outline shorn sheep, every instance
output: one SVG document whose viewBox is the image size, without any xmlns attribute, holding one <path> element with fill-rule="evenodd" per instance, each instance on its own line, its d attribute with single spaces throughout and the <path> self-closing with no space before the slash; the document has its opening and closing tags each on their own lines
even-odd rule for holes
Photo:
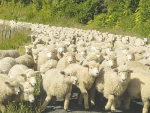
<svg viewBox="0 0 150 113">
<path fill-rule="evenodd" d="M 76 78 L 77 71 L 75 69 L 69 68 L 67 69 L 63 70 L 65 71 L 61 71 L 58 69 L 52 69 L 46 72 L 43 78 L 43 81 L 41 83 L 41 88 L 43 88 L 46 93 L 46 95 L 47 95 L 43 104 L 41 108 L 41 111 L 45 110 L 52 97 L 55 96 L 62 99 L 63 98 L 65 98 L 64 105 L 64 109 L 66 110 L 68 109 L 69 101 L 71 94 L 72 88 L 72 84 L 76 85 L 77 83 L 77 76 Z"/>
</svg>

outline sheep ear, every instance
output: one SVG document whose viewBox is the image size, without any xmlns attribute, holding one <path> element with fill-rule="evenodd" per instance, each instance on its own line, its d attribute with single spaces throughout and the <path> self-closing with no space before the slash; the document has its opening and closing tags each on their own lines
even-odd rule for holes
<svg viewBox="0 0 150 113">
<path fill-rule="evenodd" d="M 115 72 L 118 72 L 118 69 L 116 68 L 112 70 Z"/>
<path fill-rule="evenodd" d="M 4 82 L 6 85 L 10 85 L 10 83 L 6 81 Z"/>
<path fill-rule="evenodd" d="M 26 45 L 25 48 L 27 47 Z"/>
<path fill-rule="evenodd" d="M 37 75 L 40 75 L 42 73 L 39 71 L 35 71 L 36 76 Z"/>
<path fill-rule="evenodd" d="M 79 64 L 80 65 L 82 65 L 84 61 L 83 59 Z"/>
<path fill-rule="evenodd" d="M 25 74 L 21 74 L 18 76 L 22 76 L 23 77 L 27 75 Z"/>
<path fill-rule="evenodd" d="M 135 73 L 135 71 L 131 69 L 130 70 L 131 73 Z"/>
<path fill-rule="evenodd" d="M 19 85 L 20 90 L 23 91 L 24 91 L 24 87 L 21 85 Z"/>
<path fill-rule="evenodd" d="M 145 64 L 145 66 L 150 66 L 150 64 Z"/>
<path fill-rule="evenodd" d="M 54 66 L 51 66 L 50 69 L 54 68 Z"/>
<path fill-rule="evenodd" d="M 83 67 L 85 67 L 89 68 L 89 65 L 83 65 Z"/>
<path fill-rule="evenodd" d="M 65 75 L 65 72 L 64 71 L 60 71 L 61 74 L 64 75 Z"/>
</svg>

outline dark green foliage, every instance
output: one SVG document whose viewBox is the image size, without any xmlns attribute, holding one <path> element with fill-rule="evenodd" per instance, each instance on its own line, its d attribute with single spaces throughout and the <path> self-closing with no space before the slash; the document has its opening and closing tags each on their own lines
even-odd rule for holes
<svg viewBox="0 0 150 113">
<path fill-rule="evenodd" d="M 117 28 L 125 30 L 139 31 L 143 36 L 150 36 L 149 32 L 150 30 L 148 24 L 149 26 L 150 16 L 150 1 L 148 0 L 0 0 L 0 14 L 2 19 L 6 19 L 10 20 L 14 19 L 19 21 L 38 22 L 46 24 L 50 24 L 60 22 L 60 21 L 65 22 L 61 19 L 70 19 L 83 24 L 87 24 L 97 29 L 99 29 L 103 27 L 112 28 Z"/>
</svg>

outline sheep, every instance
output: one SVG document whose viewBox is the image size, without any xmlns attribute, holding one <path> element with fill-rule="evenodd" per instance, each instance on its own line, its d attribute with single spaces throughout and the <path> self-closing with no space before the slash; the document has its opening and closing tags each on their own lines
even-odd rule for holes
<svg viewBox="0 0 150 113">
<path fill-rule="evenodd" d="M 6 57 L 1 60 L 2 61 L 8 63 L 9 63 L 13 66 L 18 63 L 16 61 L 14 58 L 10 57 Z"/>
<path fill-rule="evenodd" d="M 38 71 L 34 71 L 33 69 L 29 69 L 27 66 L 18 64 L 14 66 L 13 66 L 10 70 L 8 74 L 8 76 L 12 77 L 10 78 L 15 78 L 19 80 L 21 82 L 26 83 L 24 82 L 29 82 L 29 84 L 31 84 L 33 86 L 37 85 L 36 84 L 36 75 L 41 73 Z"/>
<path fill-rule="evenodd" d="M 135 41 L 134 45 L 137 46 L 142 46 L 146 45 L 147 41 L 148 40 L 142 40 L 144 39 L 137 38 Z"/>
<path fill-rule="evenodd" d="M 12 95 L 11 99 L 11 103 L 12 102 L 16 104 L 20 103 L 21 102 L 29 101 L 30 103 L 34 102 L 35 98 L 34 97 L 34 87 L 33 87 L 27 82 L 23 83 L 20 83 L 20 86 L 19 86 L 21 90 L 22 91 L 18 94 L 20 95 Z"/>
<path fill-rule="evenodd" d="M 126 109 L 130 109 L 130 99 L 132 98 L 137 99 L 141 99 L 143 103 L 144 104 L 142 113 L 148 113 L 148 109 L 150 104 L 149 100 L 150 98 L 150 87 L 149 89 L 150 83 L 150 74 L 142 71 L 138 72 L 140 71 L 137 72 L 138 69 L 136 69 L 134 74 L 133 72 L 131 75 L 131 79 L 126 90 L 126 93 L 127 91 L 124 101 L 125 99 L 125 105 Z"/>
<path fill-rule="evenodd" d="M 122 65 L 128 61 L 135 61 L 135 57 L 133 52 L 131 51 L 127 51 L 126 54 L 119 54 L 118 58 L 117 59 L 117 63 L 119 66 Z"/>
<path fill-rule="evenodd" d="M 0 79 L 1 77 L 0 81 L 1 85 L 0 86 L 0 96 L 1 94 L 0 99 L 0 108 L 2 112 L 3 113 L 4 113 L 5 109 L 5 107 L 3 103 L 5 100 L 14 94 L 18 95 L 20 91 L 19 86 L 19 81 L 13 78 L 10 78 L 1 74 L 0 75 Z"/>
<path fill-rule="evenodd" d="M 127 65 L 132 69 L 136 69 L 141 70 L 146 72 L 150 72 L 150 66 L 149 68 L 150 65 L 149 64 L 145 64 L 145 65 L 140 62 L 134 61 L 129 61 L 125 63 L 127 64 L 125 65 Z"/>
<path fill-rule="evenodd" d="M 75 44 L 72 44 L 67 48 L 68 52 L 72 52 L 70 51 L 74 52 L 77 52 L 77 46 Z"/>
<path fill-rule="evenodd" d="M 93 61 L 90 62 L 86 62 L 88 63 L 82 66 L 78 64 L 71 64 L 66 67 L 66 69 L 68 68 L 72 68 L 77 70 L 77 76 L 79 84 L 77 86 L 80 90 L 81 92 L 78 103 L 79 105 L 82 104 L 82 99 L 84 96 L 84 103 L 85 109 L 89 109 L 88 98 L 88 94 L 87 90 L 90 90 L 95 80 L 95 79 L 99 74 L 99 64 Z"/>
<path fill-rule="evenodd" d="M 56 45 L 49 45 L 51 46 L 47 46 L 47 48 L 46 48 L 42 51 L 39 53 L 38 58 L 38 71 L 40 69 L 39 65 L 43 65 L 44 64 L 49 60 L 54 59 L 54 60 L 58 60 L 57 55 L 57 50 Z"/>
<path fill-rule="evenodd" d="M 41 80 L 41 84 L 40 89 L 45 91 L 46 95 L 46 97 L 44 103 L 42 104 L 41 111 L 45 110 L 53 95 L 54 96 L 55 96 L 61 99 L 64 98 L 65 98 L 64 105 L 64 109 L 67 110 L 68 108 L 69 103 L 69 99 L 71 95 L 72 87 L 72 85 L 76 85 L 78 80 L 76 76 L 77 72 L 75 69 L 69 68 L 67 69 L 63 70 L 65 71 L 61 71 L 58 69 L 53 69 L 49 70 L 45 73 L 45 77 L 44 75 L 42 82 Z M 43 93 L 42 91 L 41 93 Z"/>
<path fill-rule="evenodd" d="M 78 48 L 78 54 L 76 54 L 76 59 L 78 63 L 79 63 L 85 59 L 87 55 L 87 51 L 86 48 L 82 47 Z"/>
<path fill-rule="evenodd" d="M 100 73 L 98 77 L 95 82 L 95 86 L 96 90 L 100 93 L 103 93 L 104 97 L 108 99 L 108 101 L 105 107 L 106 111 L 107 110 L 111 107 L 111 110 L 114 111 L 115 111 L 115 106 L 117 98 L 122 95 L 125 91 L 127 87 L 130 80 L 131 73 L 134 71 L 129 68 L 129 67 L 125 65 L 122 65 L 114 69 L 112 69 L 109 67 L 104 67 L 100 69 Z M 94 96 L 93 94 L 92 96 Z M 93 102 L 94 104 L 94 101 Z"/>
<path fill-rule="evenodd" d="M 58 61 L 56 60 L 51 59 L 53 60 L 49 60 L 44 64 L 40 66 L 40 70 L 42 77 L 42 79 L 44 75 L 46 71 L 47 71 L 52 68 L 56 68 Z"/>
<path fill-rule="evenodd" d="M 19 57 L 15 59 L 17 64 L 21 64 L 25 65 L 29 68 L 33 68 L 35 64 L 34 61 L 33 57 L 30 55 L 26 54 L 24 55 Z"/>
<path fill-rule="evenodd" d="M 0 59 L 2 59 L 6 57 L 9 57 L 16 58 L 20 56 L 20 53 L 16 50 L 0 50 Z"/>
<path fill-rule="evenodd" d="M 32 55 L 32 47 L 30 46 L 25 46 L 26 54 L 33 56 Z"/>
<path fill-rule="evenodd" d="M 8 74 L 10 70 L 13 66 L 9 63 L 2 61 L 0 61 L 0 68 L 1 74 Z"/>
<path fill-rule="evenodd" d="M 116 68 L 117 66 L 117 57 L 115 53 L 113 52 L 111 52 L 107 55 L 109 56 L 104 57 L 105 59 L 101 64 L 101 66 L 108 66 L 112 68 Z"/>
<path fill-rule="evenodd" d="M 76 63 L 76 59 L 75 54 L 74 52 L 66 52 L 68 53 L 64 53 L 63 59 L 62 57 L 58 62 L 56 67 L 57 69 L 64 70 L 69 64 Z"/>
<path fill-rule="evenodd" d="M 63 53 L 66 53 L 67 51 L 66 45 L 63 43 L 59 43 L 57 47 L 57 56 L 59 60 L 63 57 Z"/>
</svg>

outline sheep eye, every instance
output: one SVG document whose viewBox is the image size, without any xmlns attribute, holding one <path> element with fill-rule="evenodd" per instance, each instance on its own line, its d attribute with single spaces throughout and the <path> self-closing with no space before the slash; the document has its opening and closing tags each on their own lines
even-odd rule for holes
<svg viewBox="0 0 150 113">
<path fill-rule="evenodd" d="M 74 55 L 74 57 L 75 57 L 75 56 Z"/>
<path fill-rule="evenodd" d="M 11 86 L 11 88 L 14 88 L 14 86 Z"/>
<path fill-rule="evenodd" d="M 70 76 L 70 74 L 67 75 Z"/>
<path fill-rule="evenodd" d="M 24 93 L 27 95 L 30 93 L 26 92 Z"/>
<path fill-rule="evenodd" d="M 93 69 L 92 66 L 91 69 Z"/>
<path fill-rule="evenodd" d="M 54 53 L 54 52 L 53 51 L 53 53 Z"/>
<path fill-rule="evenodd" d="M 27 78 L 29 78 L 28 76 Z"/>
</svg>

